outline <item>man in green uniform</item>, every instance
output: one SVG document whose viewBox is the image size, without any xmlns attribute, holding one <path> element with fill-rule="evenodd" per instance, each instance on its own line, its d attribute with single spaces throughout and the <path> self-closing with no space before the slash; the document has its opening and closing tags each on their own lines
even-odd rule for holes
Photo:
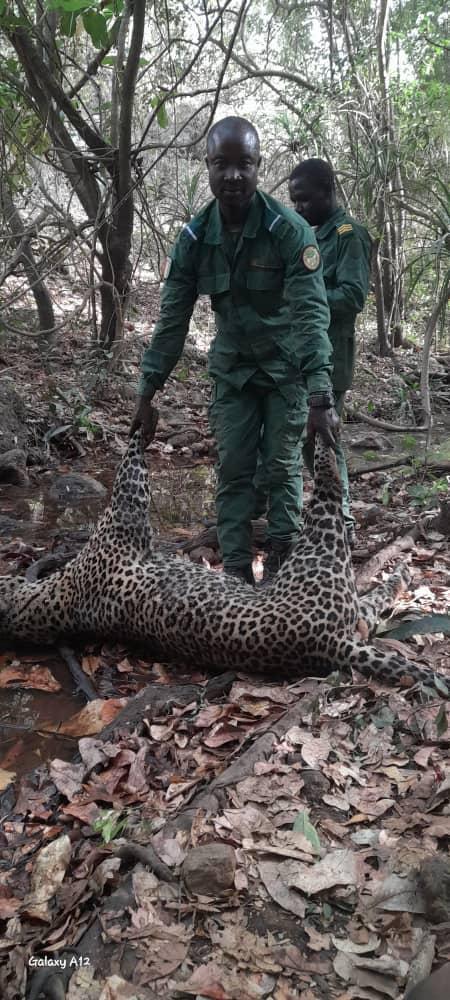
<svg viewBox="0 0 450 1000">
<path fill-rule="evenodd" d="M 333 349 L 333 367 L 332 380 L 336 410 L 340 416 L 343 409 L 346 390 L 351 386 L 355 359 L 355 323 L 358 313 L 363 309 L 369 288 L 371 256 L 371 239 L 366 229 L 352 218 L 337 203 L 333 170 L 325 160 L 312 158 L 301 162 L 291 173 L 289 181 L 289 194 L 297 212 L 313 227 L 322 259 L 324 278 L 330 314 L 328 333 Z M 354 520 L 351 513 L 348 474 L 344 452 L 338 439 L 336 447 L 337 460 L 343 487 L 343 510 L 351 543 L 354 536 Z M 263 461 L 256 476 L 257 501 L 254 513 L 258 514 L 264 510 L 267 485 Z M 310 442 L 306 441 L 303 451 L 304 457 L 311 471 L 313 466 L 313 450 Z M 270 548 L 267 567 L 273 570 L 271 555 Z M 303 419 L 306 425 L 306 411 Z"/>
<path fill-rule="evenodd" d="M 305 400 L 309 402 L 307 433 L 312 439 L 318 432 L 333 447 L 337 422 L 330 385 L 331 346 L 327 335 L 329 316 L 319 250 L 311 227 L 292 210 L 256 189 L 260 159 L 259 136 L 248 120 L 232 117 L 219 122 L 208 132 L 206 161 L 213 201 L 183 229 L 174 246 L 166 268 L 159 319 L 143 358 L 140 396 L 131 431 L 142 425 L 146 436 L 152 433 L 154 411 L 151 402 L 156 390 L 161 388 L 181 355 L 195 301 L 200 294 L 209 294 L 216 319 L 216 335 L 209 353 L 209 371 L 215 381 L 209 419 L 218 445 L 217 529 L 225 570 L 252 583 L 251 554 L 251 523 L 255 502 L 254 478 L 259 446 L 263 458 L 269 490 L 268 533 L 274 548 L 284 555 L 298 535 L 301 491 L 300 433 L 304 425 Z"/>
</svg>

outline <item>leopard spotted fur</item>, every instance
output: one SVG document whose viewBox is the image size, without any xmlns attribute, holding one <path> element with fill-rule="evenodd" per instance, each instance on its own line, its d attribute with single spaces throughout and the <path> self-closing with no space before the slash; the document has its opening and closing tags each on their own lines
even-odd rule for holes
<svg viewBox="0 0 450 1000">
<path fill-rule="evenodd" d="M 390 607 L 409 577 L 403 567 L 365 597 L 358 596 L 341 508 L 341 489 L 334 453 L 316 440 L 314 489 L 301 539 L 268 588 L 256 589 L 225 574 L 212 572 L 177 556 L 167 557 L 156 550 L 148 518 L 149 494 L 148 474 L 138 431 L 132 439 L 117 473 L 110 504 L 83 550 L 63 571 L 35 584 L 7 576 L 0 579 L 0 633 L 35 640 L 52 640 L 60 636 L 88 634 L 147 641 L 165 657 L 213 668 L 227 667 L 292 676 L 354 668 L 365 675 L 396 682 L 405 676 L 412 682 L 433 680 L 432 672 L 388 650 L 382 651 L 358 638 L 357 621 L 364 620 L 372 632 L 380 615 Z"/>
</svg>

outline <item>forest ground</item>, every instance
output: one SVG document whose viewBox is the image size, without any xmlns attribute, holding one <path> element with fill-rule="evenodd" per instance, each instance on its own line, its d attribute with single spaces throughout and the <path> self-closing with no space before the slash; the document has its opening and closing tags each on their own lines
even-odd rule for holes
<svg viewBox="0 0 450 1000">
<path fill-rule="evenodd" d="M 3 643 L 0 649 L 0 932 L 0 993 L 3 998 L 57 996 L 94 1000 L 190 996 L 215 1000 L 337 1000 L 399 998 L 435 965 L 450 959 L 450 870 L 448 860 L 450 834 L 449 703 L 432 692 L 335 675 L 325 681 L 293 677 L 291 683 L 241 673 L 209 677 L 201 670 L 150 660 L 144 650 L 111 643 L 81 644 L 72 652 L 95 691 L 90 704 L 74 688 L 61 651 Z M 41 342 L 8 336 L 0 342 L 0 454 L 12 449 L 16 483 L 0 485 L 0 572 L 24 572 L 49 554 L 59 558 L 77 551 L 104 503 L 115 467 L 125 449 L 145 328 L 156 312 L 157 286 L 140 286 L 117 374 L 111 374 L 109 358 L 92 361 L 86 326 L 80 323 L 48 350 Z M 423 464 L 424 437 L 407 430 L 399 434 L 364 423 L 355 413 L 409 427 L 419 418 L 420 353 L 412 347 L 387 360 L 376 357 L 370 315 L 362 329 L 359 361 L 343 437 L 348 448 L 357 535 L 355 568 L 363 590 L 406 555 L 411 561 L 413 582 L 376 640 L 450 675 L 448 484 L 450 471 L 450 355 L 433 357 L 430 384 L 436 424 L 427 468 Z M 201 304 L 186 354 L 158 400 L 161 421 L 148 458 L 155 489 L 152 517 L 168 552 L 176 547 L 220 572 L 214 529 L 214 445 L 207 428 L 208 381 L 203 350 L 211 319 Z M 255 570 L 263 567 L 263 524 L 255 530 Z M 60 965 L 32 968 L 29 959 L 45 955 Z M 70 294 L 61 280 L 61 294 L 70 310 Z"/>
</svg>

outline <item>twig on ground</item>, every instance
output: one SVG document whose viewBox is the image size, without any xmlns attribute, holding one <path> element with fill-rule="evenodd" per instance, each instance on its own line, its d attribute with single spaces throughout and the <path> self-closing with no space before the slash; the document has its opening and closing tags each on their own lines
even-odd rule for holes
<svg viewBox="0 0 450 1000">
<path fill-rule="evenodd" d="M 65 661 L 79 690 L 83 693 L 88 701 L 92 701 L 98 699 L 98 694 L 89 680 L 84 673 L 74 654 L 73 650 L 65 644 L 58 644 L 57 648 L 60 654 Z"/>
<path fill-rule="evenodd" d="M 131 842 L 125 842 L 115 849 L 114 854 L 122 860 L 126 862 L 139 862 L 147 867 L 161 880 L 167 882 L 172 882 L 176 881 L 175 875 L 170 869 L 159 857 L 153 847 L 149 843 L 145 846 Z"/>
</svg>

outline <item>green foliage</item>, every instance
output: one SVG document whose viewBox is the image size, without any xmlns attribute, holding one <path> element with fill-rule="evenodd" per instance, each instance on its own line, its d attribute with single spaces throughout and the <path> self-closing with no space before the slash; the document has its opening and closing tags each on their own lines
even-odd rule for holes
<svg viewBox="0 0 450 1000">
<path fill-rule="evenodd" d="M 401 440 L 402 446 L 406 451 L 414 452 L 417 450 L 418 444 L 417 439 L 414 435 L 410 434 L 403 435 Z"/>
<path fill-rule="evenodd" d="M 116 810 L 103 810 L 100 816 L 93 822 L 92 827 L 95 832 L 100 834 L 105 844 L 107 844 L 117 837 L 120 836 L 126 827 L 127 819 L 123 817 L 121 812 Z"/>
<path fill-rule="evenodd" d="M 123 8 L 123 0 L 115 0 L 107 6 L 103 6 L 100 0 L 61 0 L 48 0 L 47 10 L 57 11 L 60 15 L 59 30 L 62 35 L 68 37 L 73 37 L 77 30 L 77 26 L 81 23 L 96 48 L 100 49 L 109 46 L 109 30 L 111 23 L 121 12 Z"/>
<path fill-rule="evenodd" d="M 446 732 L 448 728 L 448 722 L 446 708 L 445 703 L 443 703 L 440 708 L 438 713 L 435 719 L 436 733 L 439 738 L 443 736 Z"/>
<path fill-rule="evenodd" d="M 446 478 L 439 478 L 430 483 L 419 483 L 408 486 L 407 491 L 411 498 L 412 505 L 422 508 L 439 506 L 439 501 L 440 497 L 447 495 L 449 491 L 449 485 Z"/>
<path fill-rule="evenodd" d="M 56 438 L 76 433 L 80 433 L 86 436 L 88 440 L 92 440 L 96 434 L 101 433 L 101 427 L 91 418 L 91 408 L 86 402 L 84 394 L 76 389 L 63 390 L 55 386 L 49 402 L 49 408 L 52 414 L 60 422 L 49 430 L 45 436 L 46 443 Z"/>
<path fill-rule="evenodd" d="M 169 123 L 169 119 L 166 108 L 164 103 L 161 104 L 162 99 L 162 95 L 157 95 L 150 100 L 150 104 L 153 109 L 157 108 L 156 118 L 158 123 L 161 128 L 166 128 Z"/>
<path fill-rule="evenodd" d="M 293 826 L 293 831 L 301 834 L 308 840 L 315 854 L 320 852 L 320 839 L 315 828 L 311 823 L 307 811 L 300 811 L 296 817 Z"/>
</svg>

